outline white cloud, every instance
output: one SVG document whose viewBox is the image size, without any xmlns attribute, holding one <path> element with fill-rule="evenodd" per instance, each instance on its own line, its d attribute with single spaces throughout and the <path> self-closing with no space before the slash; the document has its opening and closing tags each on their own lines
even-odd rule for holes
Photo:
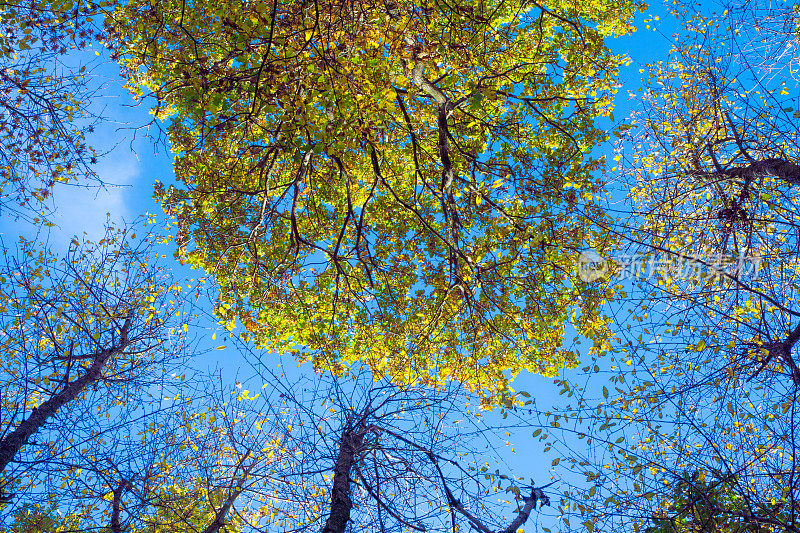
<svg viewBox="0 0 800 533">
<path fill-rule="evenodd" d="M 141 166 L 136 154 L 125 146 L 118 146 L 115 150 L 100 159 L 95 167 L 98 177 L 107 185 L 103 187 L 89 186 L 58 185 L 55 189 L 53 203 L 56 208 L 50 219 L 56 226 L 50 230 L 49 239 L 53 245 L 59 247 L 67 245 L 73 236 L 84 237 L 95 241 L 103 236 L 108 220 L 116 223 L 132 220 L 128 199 L 132 194 L 141 170 Z"/>
</svg>

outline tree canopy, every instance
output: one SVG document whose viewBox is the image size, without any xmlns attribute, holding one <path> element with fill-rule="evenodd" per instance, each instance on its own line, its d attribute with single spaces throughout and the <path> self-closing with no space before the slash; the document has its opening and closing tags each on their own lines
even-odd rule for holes
<svg viewBox="0 0 800 533">
<path fill-rule="evenodd" d="M 64 258 L 24 240 L 16 252 L 3 248 L 5 264 L 0 267 L 0 324 L 2 328 L 0 372 L 3 393 L 0 402 L 0 504 L 12 501 L 16 493 L 44 491 L 40 503 L 47 501 L 48 491 L 62 483 L 71 486 L 82 469 L 89 485 L 101 483 L 104 475 L 97 472 L 96 465 L 118 460 L 109 442 L 127 439 L 140 427 L 141 419 L 158 410 L 160 400 L 152 397 L 152 386 L 160 384 L 162 372 L 183 367 L 186 347 L 180 320 L 183 312 L 176 302 L 177 290 L 167 275 L 152 267 L 151 241 L 133 241 L 131 231 L 111 229 L 101 243 L 78 243 L 76 239 Z"/>
<path fill-rule="evenodd" d="M 608 329 L 599 308 L 607 294 L 582 285 L 575 277 L 576 252 L 586 247 L 608 248 L 609 237 L 591 221 L 604 217 L 595 200 L 600 193 L 600 161 L 590 153 L 608 134 L 596 121 L 610 115 L 619 68 L 626 60 L 609 52 L 604 39 L 629 32 L 637 2 L 557 2 L 546 5 L 528 1 L 452 2 L 296 2 L 234 3 L 203 1 L 130 2 L 121 8 L 109 24 L 134 89 L 156 97 L 158 117 L 172 117 L 169 128 L 178 183 L 157 189 L 157 197 L 178 225 L 179 258 L 212 273 L 221 287 L 218 314 L 233 325 L 237 319 L 256 343 L 278 352 L 293 351 L 319 368 L 341 373 L 354 361 L 366 362 L 378 376 L 387 375 L 398 382 L 430 385 L 454 378 L 489 397 L 508 395 L 508 380 L 523 369 L 549 376 L 576 363 L 576 352 L 563 345 L 567 323 L 599 349 L 607 345 Z"/>
<path fill-rule="evenodd" d="M 17 216 L 36 218 L 54 208 L 49 202 L 56 183 L 82 184 L 99 183 L 93 168 L 97 155 L 85 138 L 93 131 L 95 118 L 90 109 L 92 100 L 97 96 L 97 88 L 90 84 L 86 65 L 71 65 L 66 58 L 67 54 L 104 38 L 98 15 L 106 2 L 63 1 L 43 2 L 25 0 L 0 3 L 0 158 L 0 206 Z"/>
<path fill-rule="evenodd" d="M 645 77 L 628 132 L 617 142 L 618 177 L 628 193 L 627 208 L 614 227 L 627 238 L 623 252 L 636 263 L 634 280 L 624 282 L 629 301 L 617 303 L 621 312 L 614 328 L 622 338 L 610 360 L 585 367 L 586 374 L 563 380 L 562 388 L 575 398 L 566 409 L 553 410 L 548 419 L 566 428 L 552 430 L 545 441 L 560 449 L 568 463 L 582 474 L 560 502 L 565 516 L 577 516 L 586 530 L 715 531 L 797 531 L 799 485 L 796 474 L 798 374 L 798 196 L 796 177 L 798 152 L 797 71 L 800 56 L 796 6 L 789 2 L 767 4 L 729 1 L 700 6 L 676 1 L 675 13 L 682 21 L 666 57 L 642 68 Z M 564 449 L 567 422 L 577 420 L 585 449 Z"/>
</svg>

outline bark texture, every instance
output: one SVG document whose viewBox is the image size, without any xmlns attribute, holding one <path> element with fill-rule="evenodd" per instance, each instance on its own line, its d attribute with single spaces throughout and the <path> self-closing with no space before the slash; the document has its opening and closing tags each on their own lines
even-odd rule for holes
<svg viewBox="0 0 800 533">
<path fill-rule="evenodd" d="M 352 501 L 350 495 L 351 472 L 364 436 L 364 427 L 353 428 L 348 425 L 342 435 L 339 448 L 339 453 L 334 468 L 333 487 L 331 497 L 331 511 L 323 529 L 323 533 L 344 533 L 349 520 L 352 507 Z"/>
</svg>

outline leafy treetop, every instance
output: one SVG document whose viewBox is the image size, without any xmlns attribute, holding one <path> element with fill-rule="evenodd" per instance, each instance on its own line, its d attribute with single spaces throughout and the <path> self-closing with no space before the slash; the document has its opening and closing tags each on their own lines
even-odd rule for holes
<svg viewBox="0 0 800 533">
<path fill-rule="evenodd" d="M 493 0 L 352 2 L 341 1 L 195 2 L 133 0 L 108 21 L 134 90 L 153 92 L 158 117 L 173 117 L 169 128 L 179 185 L 157 188 L 157 197 L 178 223 L 179 258 L 214 274 L 221 287 L 218 314 L 231 328 L 240 319 L 248 338 L 277 352 L 296 351 L 299 358 L 339 373 L 356 360 L 366 362 L 378 376 L 387 375 L 398 382 L 433 384 L 456 378 L 489 398 L 508 393 L 508 380 L 523 369 L 546 375 L 576 363 L 576 354 L 562 346 L 567 322 L 602 350 L 610 336 L 598 307 L 607 295 L 575 280 L 575 260 L 583 247 L 606 248 L 608 237 L 590 222 L 605 215 L 596 202 L 601 162 L 588 153 L 607 136 L 594 122 L 610 114 L 618 67 L 625 61 L 608 51 L 603 38 L 626 33 L 638 2 Z"/>
</svg>

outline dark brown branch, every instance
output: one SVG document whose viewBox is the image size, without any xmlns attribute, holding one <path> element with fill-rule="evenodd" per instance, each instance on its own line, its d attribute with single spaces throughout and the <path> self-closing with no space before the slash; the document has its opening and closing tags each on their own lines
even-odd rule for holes
<svg viewBox="0 0 800 533">
<path fill-rule="evenodd" d="M 225 519 L 233 505 L 235 501 L 243 491 L 244 484 L 250 472 L 257 462 L 253 462 L 250 466 L 246 468 L 238 478 L 236 485 L 230 491 L 224 503 L 216 513 L 213 521 L 206 528 L 202 533 L 217 533 L 226 524 Z M 248 450 L 242 458 L 237 467 L 241 467 L 242 463 L 250 456 L 252 450 Z"/>
<path fill-rule="evenodd" d="M 741 154 L 752 164 L 757 163 L 749 154 L 745 148 L 743 141 L 740 136 L 736 127 L 733 122 L 731 118 L 730 113 L 726 112 L 725 115 L 730 126 L 732 132 L 734 136 L 735 141 L 739 149 Z"/>
<path fill-rule="evenodd" d="M 427 454 L 437 471 L 447 498 L 450 509 L 457 511 L 465 517 L 475 528 L 484 533 L 492 533 L 492 530 L 467 510 L 459 500 L 454 497 L 447 484 L 442 471 L 438 464 L 437 457 L 428 450 Z M 549 505 L 549 498 L 546 496 L 541 488 L 532 487 L 530 496 L 524 499 L 524 505 L 517 511 L 517 516 L 506 528 L 502 529 L 500 533 L 515 533 L 528 519 L 532 510 L 536 508 L 538 502 L 541 501 L 543 505 Z"/>
<path fill-rule="evenodd" d="M 355 459 L 361 445 L 366 427 L 360 424 L 354 428 L 348 423 L 343 432 L 339 446 L 339 451 L 334 468 L 333 485 L 330 504 L 331 510 L 322 533 L 344 533 L 350 518 L 350 513 L 353 505 L 350 496 L 351 473 Z"/>
<path fill-rule="evenodd" d="M 428 451 L 428 456 L 435 467 L 440 478 L 448 502 L 448 506 L 451 510 L 455 510 L 467 518 L 467 519 L 475 528 L 484 533 L 492 533 L 490 529 L 466 510 L 459 500 L 455 498 L 447 485 L 442 471 L 438 464 L 436 456 L 432 453 Z"/>
<path fill-rule="evenodd" d="M 536 509 L 538 502 L 542 502 L 542 505 L 549 505 L 550 503 L 549 498 L 546 496 L 541 488 L 532 487 L 530 496 L 524 499 L 524 503 L 523 507 L 519 509 L 517 516 L 501 533 L 515 533 L 528 519 L 532 510 Z"/>
<path fill-rule="evenodd" d="M 779 361 L 787 368 L 791 376 L 795 386 L 800 386 L 800 371 L 791 354 L 791 350 L 800 338 L 800 324 L 798 324 L 783 341 L 772 341 L 760 346 L 755 346 L 758 348 L 765 348 L 767 351 L 767 355 L 753 374 L 746 379 L 749 381 L 761 373 L 771 361 Z"/>
<path fill-rule="evenodd" d="M 774 349 L 778 357 L 783 363 L 785 367 L 787 367 L 795 386 L 800 386 L 800 370 L 792 357 L 790 345 L 786 342 L 776 343 L 769 346 L 770 353 L 770 357 L 772 357 L 772 352 Z"/>
<path fill-rule="evenodd" d="M 304 155 L 293 184 L 293 194 L 290 217 L 291 226 L 292 244 L 297 254 L 299 252 L 301 244 L 311 247 L 314 245 L 302 237 L 299 230 L 297 219 L 297 205 L 300 193 L 299 184 L 305 177 L 306 169 L 310 158 L 311 152 L 309 151 Z"/>
<path fill-rule="evenodd" d="M 20 423 L 18 427 L 0 442 L 0 474 L 4 471 L 31 436 L 41 429 L 50 418 L 55 415 L 60 408 L 76 398 L 86 387 L 100 378 L 103 367 L 108 360 L 121 354 L 130 344 L 128 333 L 132 319 L 130 314 L 126 319 L 121 331 L 119 343 L 97 353 L 85 373 L 75 380 L 69 383 L 59 392 L 37 407 L 34 407 L 29 417 Z"/>
<path fill-rule="evenodd" d="M 769 175 L 794 186 L 800 185 L 800 166 L 790 161 L 780 158 L 768 158 L 759 161 L 755 161 L 744 167 L 735 167 L 727 170 L 710 173 L 692 173 L 693 177 L 707 180 L 708 181 L 712 180 L 736 178 L 744 180 L 747 184 L 757 177 Z"/>
<path fill-rule="evenodd" d="M 443 104 L 439 106 L 437 122 L 438 130 L 438 148 L 442 165 L 441 192 L 444 202 L 451 191 L 454 174 L 447 144 L 447 138 L 449 129 L 447 122 L 447 106 Z"/>
<path fill-rule="evenodd" d="M 113 491 L 112 508 L 112 512 L 110 524 L 111 533 L 122 533 L 123 529 L 120 522 L 120 510 L 121 498 L 124 490 L 128 489 L 130 485 L 128 481 L 122 480 Z"/>
</svg>

